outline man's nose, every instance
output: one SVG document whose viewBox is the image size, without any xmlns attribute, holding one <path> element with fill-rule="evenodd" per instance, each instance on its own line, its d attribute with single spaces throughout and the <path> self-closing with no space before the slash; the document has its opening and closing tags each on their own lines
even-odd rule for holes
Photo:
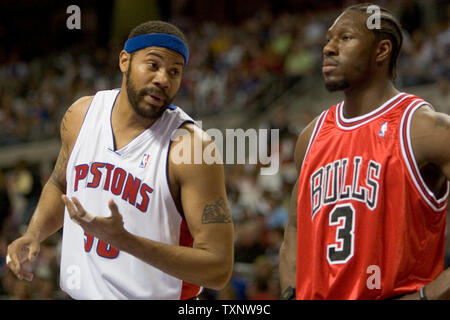
<svg viewBox="0 0 450 320">
<path fill-rule="evenodd" d="M 167 72 L 164 68 L 160 68 L 156 73 L 154 77 L 152 82 L 157 86 L 161 88 L 167 89 L 169 86 L 169 77 Z"/>
<path fill-rule="evenodd" d="M 335 40 L 332 39 L 324 46 L 323 51 L 323 55 L 326 56 L 334 56 L 338 54 L 337 44 Z"/>
</svg>

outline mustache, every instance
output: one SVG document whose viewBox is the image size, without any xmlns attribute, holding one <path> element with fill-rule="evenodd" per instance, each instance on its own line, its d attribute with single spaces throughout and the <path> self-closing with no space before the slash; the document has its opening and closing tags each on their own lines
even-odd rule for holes
<svg viewBox="0 0 450 320">
<path fill-rule="evenodd" d="M 143 96 L 146 95 L 155 95 L 164 97 L 164 100 L 168 101 L 169 100 L 169 96 L 162 90 L 156 87 L 151 87 L 147 88 L 144 88 L 139 91 L 139 94 Z"/>
<path fill-rule="evenodd" d="M 332 65 L 334 65 L 338 66 L 339 64 L 339 62 L 332 57 L 330 57 L 324 56 L 323 59 L 323 64 L 328 63 L 330 63 L 330 61 Z"/>
</svg>

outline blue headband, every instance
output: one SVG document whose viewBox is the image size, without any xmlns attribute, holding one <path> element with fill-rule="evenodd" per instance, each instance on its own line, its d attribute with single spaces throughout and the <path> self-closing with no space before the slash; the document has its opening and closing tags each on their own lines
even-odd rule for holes
<svg viewBox="0 0 450 320">
<path fill-rule="evenodd" d="M 153 46 L 166 48 L 177 52 L 183 56 L 185 60 L 185 65 L 187 64 L 189 57 L 189 50 L 185 42 L 179 38 L 173 35 L 161 33 L 155 33 L 151 34 L 147 34 L 136 36 L 127 40 L 125 43 L 124 50 L 129 53 L 139 50 L 144 48 Z"/>
</svg>

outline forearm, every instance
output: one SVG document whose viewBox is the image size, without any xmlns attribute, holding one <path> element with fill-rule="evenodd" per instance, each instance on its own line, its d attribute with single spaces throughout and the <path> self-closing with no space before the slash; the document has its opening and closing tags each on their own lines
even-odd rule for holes
<svg viewBox="0 0 450 320">
<path fill-rule="evenodd" d="M 280 248 L 279 261 L 280 285 L 283 293 L 288 287 L 296 288 L 296 277 L 297 255 L 297 205 L 298 185 L 298 181 L 297 181 L 291 194 L 289 216 L 287 224 L 285 228 L 284 240 Z"/>
<path fill-rule="evenodd" d="M 25 234 L 37 238 L 39 242 L 43 241 L 62 227 L 64 214 L 64 205 L 61 199 L 62 192 L 55 186 L 50 179 L 45 185 L 43 189 L 37 206 L 28 226 L 27 230 Z"/>
<path fill-rule="evenodd" d="M 296 288 L 296 253 L 295 247 L 291 246 L 290 242 L 287 242 L 285 237 L 285 241 L 282 244 L 280 248 L 279 261 L 279 268 L 280 280 L 281 292 L 283 292 L 289 287 Z"/>
<path fill-rule="evenodd" d="M 425 286 L 425 294 L 427 300 L 450 300 L 450 268 L 445 269 L 434 281 Z M 419 292 L 415 292 L 410 294 L 405 295 L 399 298 L 399 300 L 420 300 L 420 296 Z"/>
<path fill-rule="evenodd" d="M 228 281 L 230 276 L 228 269 L 225 267 L 228 263 L 221 258 L 205 249 L 186 247 L 166 244 L 141 237 L 125 232 L 123 236 L 111 245 L 120 250 L 128 253 L 162 271 L 170 275 L 193 284 L 218 290 L 222 289 Z"/>
</svg>

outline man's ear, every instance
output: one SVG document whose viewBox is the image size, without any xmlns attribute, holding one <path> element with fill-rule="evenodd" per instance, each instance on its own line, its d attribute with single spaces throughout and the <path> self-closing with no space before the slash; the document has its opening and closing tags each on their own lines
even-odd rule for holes
<svg viewBox="0 0 450 320">
<path fill-rule="evenodd" d="M 119 55 L 119 66 L 122 73 L 126 73 L 128 71 L 130 62 L 131 62 L 131 54 L 128 53 L 124 50 L 122 50 Z"/>
<path fill-rule="evenodd" d="M 380 41 L 379 42 L 376 49 L 375 61 L 379 64 L 381 64 L 385 62 L 385 61 L 389 61 L 389 59 L 393 49 L 392 43 L 389 39 L 384 39 Z"/>
</svg>

